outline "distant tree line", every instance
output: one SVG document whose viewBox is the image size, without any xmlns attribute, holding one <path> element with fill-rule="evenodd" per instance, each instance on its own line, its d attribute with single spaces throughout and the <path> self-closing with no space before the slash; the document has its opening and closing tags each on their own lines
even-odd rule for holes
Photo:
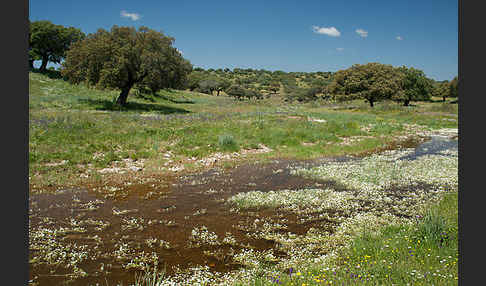
<svg viewBox="0 0 486 286">
<path fill-rule="evenodd" d="M 378 102 L 385 100 L 392 100 L 405 106 L 409 106 L 412 101 L 430 101 L 432 97 L 441 97 L 444 101 L 448 98 L 458 98 L 457 88 L 458 82 L 457 77 L 449 81 L 437 82 L 433 79 L 427 78 L 423 71 L 410 67 L 396 67 L 379 63 L 369 63 L 364 65 L 356 64 L 349 68 L 335 72 L 290 72 L 235 68 L 231 70 L 227 68 L 223 69 L 208 69 L 196 68 L 188 77 L 188 88 L 192 91 L 197 91 L 210 94 L 219 87 L 217 95 L 222 91 L 236 99 L 269 97 L 278 94 L 282 94 L 285 101 L 291 102 L 295 101 L 306 102 L 321 99 L 340 101 L 363 99 L 372 107 Z"/>
<path fill-rule="evenodd" d="M 188 77 L 187 86 L 188 90 L 211 94 L 216 91 L 219 96 L 221 91 L 227 95 L 239 100 L 248 99 L 261 99 L 283 94 L 287 101 L 297 100 L 302 101 L 308 100 L 307 94 L 312 94 L 312 99 L 326 85 L 330 82 L 332 73 L 330 72 L 316 72 L 312 73 L 304 72 L 297 72 L 269 71 L 262 69 L 247 69 L 235 68 L 232 70 L 228 68 L 220 69 L 204 69 L 196 66 Z"/>
<path fill-rule="evenodd" d="M 413 101 L 430 101 L 433 95 L 443 97 L 444 101 L 446 97 L 458 97 L 457 86 L 457 76 L 449 83 L 436 84 L 433 80 L 426 77 L 423 71 L 412 68 L 408 68 L 404 66 L 396 68 L 392 66 L 378 63 L 370 63 L 363 65 L 357 64 L 345 70 L 341 70 L 335 73 L 333 81 L 326 87 L 325 92 L 334 99 L 341 101 L 356 99 L 363 99 L 369 103 L 372 108 L 376 102 L 383 100 L 393 100 L 407 106 Z"/>
<path fill-rule="evenodd" d="M 392 66 L 378 63 L 356 64 L 347 69 L 331 72 L 299 72 L 269 71 L 262 69 L 223 68 L 213 69 L 194 68 L 173 45 L 175 39 L 157 31 L 144 27 L 137 28 L 113 26 L 109 31 L 101 29 L 94 33 L 86 35 L 78 29 L 54 24 L 48 21 L 37 21 L 30 23 L 29 38 L 29 64 L 32 69 L 34 61 L 41 60 L 40 72 L 45 72 L 48 62 L 61 63 L 61 74 L 64 79 L 74 84 L 83 83 L 100 88 L 109 88 L 121 90 L 115 103 L 126 106 L 129 93 L 132 88 L 155 95 L 160 90 L 165 88 L 185 89 L 218 96 L 224 94 L 238 100 L 249 99 L 259 99 L 279 95 L 289 102 L 306 102 L 321 99 L 341 101 L 363 99 L 373 107 L 375 103 L 384 100 L 393 100 L 407 106 L 414 101 L 429 101 L 431 97 L 458 98 L 458 80 L 457 76 L 450 81 L 437 82 L 426 77 L 423 71 L 413 68 Z"/>
<path fill-rule="evenodd" d="M 458 77 L 456 76 L 450 81 L 446 81 L 448 80 L 438 82 L 434 82 L 434 88 L 432 92 L 432 96 L 439 97 L 441 97 L 444 102 L 446 101 L 446 98 L 458 98 Z"/>
</svg>

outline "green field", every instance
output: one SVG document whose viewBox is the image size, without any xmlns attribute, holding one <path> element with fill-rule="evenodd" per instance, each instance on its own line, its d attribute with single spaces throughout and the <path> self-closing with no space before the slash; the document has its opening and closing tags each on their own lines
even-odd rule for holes
<svg viewBox="0 0 486 286">
<path fill-rule="evenodd" d="M 120 91 L 92 89 L 84 85 L 74 85 L 33 71 L 29 75 L 29 181 L 31 194 L 51 193 L 70 187 L 105 188 L 144 183 L 153 178 L 163 180 L 214 168 L 229 169 L 252 161 L 267 162 L 276 159 L 302 160 L 351 155 L 363 158 L 360 165 L 347 164 L 291 170 L 293 175 L 320 180 L 333 179 L 349 190 L 346 194 L 332 189 L 294 190 L 256 191 L 236 194 L 225 201 L 236 212 L 285 211 L 294 215 L 312 214 L 331 210 L 337 215 L 327 218 L 340 224 L 332 235 L 318 229 L 296 237 L 285 237 L 277 232 L 274 225 L 256 234 L 257 238 L 276 241 L 290 257 L 279 262 L 271 252 L 241 251 L 232 258 L 249 269 L 227 279 L 233 285 L 457 285 L 458 274 L 457 167 L 457 152 L 448 157 L 436 155 L 410 162 L 396 163 L 393 149 L 414 147 L 434 131 L 458 128 L 458 105 L 440 101 L 418 102 L 406 107 L 391 101 L 378 102 L 372 109 L 365 101 L 333 102 L 320 99 L 310 103 L 287 103 L 279 96 L 256 100 L 236 100 L 223 94 L 219 96 L 180 90 L 163 90 L 154 95 L 139 95 L 134 89 L 128 99 L 127 107 L 114 104 Z M 403 191 L 403 199 L 389 199 L 383 191 L 389 188 L 407 188 L 414 179 L 431 185 L 433 192 L 429 193 L 419 188 Z M 320 251 L 333 254 L 319 260 L 308 253 Z M 140 278 L 136 285 L 148 285 L 153 275 Z M 367 207 L 356 211 L 352 204 L 358 201 L 365 202 Z M 379 155 L 386 150 L 392 150 L 391 157 Z"/>
<path fill-rule="evenodd" d="M 322 102 L 303 104 L 287 104 L 277 97 L 263 100 L 237 101 L 225 96 L 215 96 L 187 91 L 165 90 L 154 96 L 139 97 L 130 95 L 127 107 L 121 108 L 113 104 L 119 92 L 109 90 L 101 91 L 81 85 L 73 86 L 59 79 L 53 79 L 38 73 L 29 73 L 29 175 L 32 189 L 79 184 L 87 180 L 99 180 L 98 175 L 92 175 L 93 170 L 106 168 L 124 159 L 143 160 L 147 173 L 167 172 L 161 166 L 168 161 L 167 152 L 171 153 L 171 162 L 178 161 L 188 169 L 198 168 L 188 158 L 204 158 L 216 153 L 260 148 L 261 144 L 271 149 L 264 157 L 307 158 L 347 154 L 356 154 L 374 150 L 396 143 L 400 135 L 413 135 L 408 131 L 418 129 L 457 128 L 457 106 L 446 103 L 420 103 L 412 107 L 404 107 L 392 102 L 382 102 L 372 109 L 363 102 L 358 101 L 332 105 Z M 221 136 L 231 138 L 233 143 L 230 149 L 220 142 Z"/>
<path fill-rule="evenodd" d="M 458 245 L 458 195 L 456 191 L 445 195 L 438 204 L 429 204 L 430 209 L 421 213 L 413 223 L 388 226 L 382 227 L 378 233 L 372 234 L 366 231 L 353 239 L 349 246 L 340 250 L 338 254 L 324 264 L 303 264 L 289 272 L 276 274 L 270 279 L 257 279 L 253 281 L 254 285 L 399 285 L 458 285 L 458 264 L 459 260 Z"/>
</svg>

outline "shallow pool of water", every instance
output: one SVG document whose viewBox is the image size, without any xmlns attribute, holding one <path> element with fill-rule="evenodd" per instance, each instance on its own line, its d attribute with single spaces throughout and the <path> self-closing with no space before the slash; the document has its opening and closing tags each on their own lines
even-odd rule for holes
<svg viewBox="0 0 486 286">
<path fill-rule="evenodd" d="M 250 163 L 226 171 L 214 169 L 176 179 L 163 188 L 145 184 L 127 187 L 124 191 L 129 194 L 121 199 L 108 198 L 98 191 L 82 188 L 62 191 L 51 194 L 31 194 L 29 200 L 29 269 L 31 285 L 106 285 L 129 284 L 134 282 L 135 274 L 147 267 L 165 268 L 168 275 L 175 273 L 177 267 L 184 269 L 199 265 L 207 265 L 216 272 L 226 272 L 236 269 L 241 266 L 231 260 L 232 254 L 241 249 L 249 247 L 259 251 L 274 249 L 277 256 L 286 256 L 276 249 L 274 242 L 262 239 L 255 239 L 248 235 L 256 216 L 271 223 L 286 219 L 285 233 L 305 234 L 311 227 L 333 229 L 331 221 L 311 220 L 307 217 L 271 210 L 238 212 L 230 211 L 231 206 L 225 203 L 228 198 L 238 193 L 256 190 L 269 191 L 288 189 L 325 188 L 347 191 L 331 181 L 326 182 L 290 175 L 290 169 L 296 167 L 312 167 L 331 161 L 356 160 L 346 157 L 302 161 L 288 160 L 277 160 L 264 164 Z M 457 150 L 457 140 L 432 135 L 431 140 L 417 146 L 412 153 L 399 159 L 409 161 L 425 155 L 440 154 L 447 150 Z M 197 240 L 192 240 L 194 229 L 207 228 L 208 242 L 199 245 Z M 223 243 L 223 238 L 233 238 L 236 243 Z M 213 244 L 211 238 L 218 242 Z"/>
</svg>

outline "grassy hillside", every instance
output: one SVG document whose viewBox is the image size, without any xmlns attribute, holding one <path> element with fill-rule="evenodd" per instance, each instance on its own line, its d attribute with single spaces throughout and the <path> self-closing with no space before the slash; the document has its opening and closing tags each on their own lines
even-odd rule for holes
<svg viewBox="0 0 486 286">
<path fill-rule="evenodd" d="M 259 157 L 281 157 L 308 158 L 330 155 L 355 154 L 386 147 L 400 140 L 399 136 L 409 133 L 411 129 L 457 127 L 457 105 L 437 103 L 424 103 L 419 106 L 405 108 L 394 103 L 384 102 L 371 109 L 363 101 L 329 105 L 326 101 L 306 104 L 289 104 L 277 97 L 262 100 L 238 101 L 226 96 L 212 96 L 194 92 L 170 90 L 161 91 L 156 96 L 148 95 L 142 97 L 130 94 L 127 107 L 121 108 L 113 104 L 119 91 L 93 89 L 83 85 L 74 86 L 60 79 L 53 79 L 38 73 L 29 73 L 29 175 L 32 189 L 76 184 L 100 179 L 100 173 L 93 171 L 130 161 L 142 162 L 145 173 L 168 173 L 172 163 L 178 162 L 186 169 L 196 169 L 201 167 L 193 161 L 217 154 L 245 150 L 272 149 Z M 223 141 L 223 137 L 230 140 L 230 149 Z"/>
</svg>

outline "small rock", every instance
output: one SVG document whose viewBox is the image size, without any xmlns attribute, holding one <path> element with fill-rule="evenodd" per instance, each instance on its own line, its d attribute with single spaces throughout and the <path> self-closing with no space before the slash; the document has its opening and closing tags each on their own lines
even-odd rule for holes
<svg viewBox="0 0 486 286">
<path fill-rule="evenodd" d="M 132 166 L 128 168 L 130 169 L 128 170 L 135 172 L 143 170 L 142 169 L 142 168 L 134 166 Z"/>
</svg>

